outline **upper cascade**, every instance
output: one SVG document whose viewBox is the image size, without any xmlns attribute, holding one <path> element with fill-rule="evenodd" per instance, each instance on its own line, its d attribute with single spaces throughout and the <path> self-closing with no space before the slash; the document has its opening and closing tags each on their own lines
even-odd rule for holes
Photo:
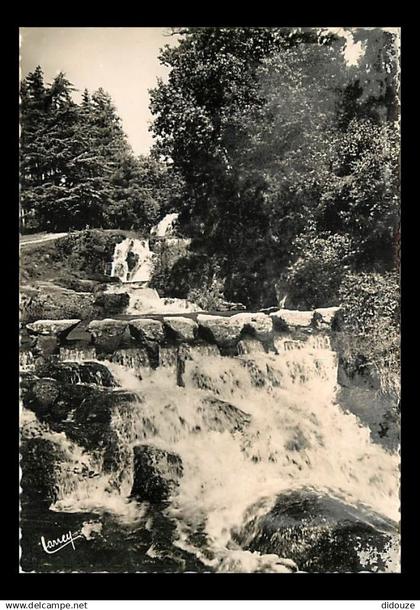
<svg viewBox="0 0 420 610">
<path fill-rule="evenodd" d="M 151 278 L 154 266 L 153 260 L 155 256 L 150 250 L 148 239 L 136 239 L 128 238 L 116 245 L 113 257 L 111 276 L 118 276 L 123 283 L 132 282 L 149 282 Z"/>
<path fill-rule="evenodd" d="M 160 222 L 151 229 L 150 234 L 152 236 L 160 237 L 164 237 L 172 234 L 174 230 L 174 226 L 178 218 L 179 214 L 177 213 L 171 213 L 166 215 Z"/>
</svg>

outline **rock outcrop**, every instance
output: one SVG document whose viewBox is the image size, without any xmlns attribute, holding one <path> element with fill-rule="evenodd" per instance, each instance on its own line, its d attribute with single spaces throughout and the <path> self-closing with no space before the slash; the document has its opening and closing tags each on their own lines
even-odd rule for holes
<svg viewBox="0 0 420 610">
<path fill-rule="evenodd" d="M 62 464 L 65 460 L 65 456 L 59 445 L 48 439 L 40 437 L 22 439 L 20 450 L 22 475 L 20 483 L 22 490 L 22 504 L 24 505 L 30 502 L 32 507 L 37 506 L 47 508 L 58 499 L 58 487 L 57 483 L 61 472 Z"/>
<path fill-rule="evenodd" d="M 70 332 L 80 323 L 81 319 L 57 320 L 52 320 L 46 319 L 44 320 L 37 320 L 37 321 L 26 325 L 26 328 L 30 334 L 57 337 L 64 340 Z"/>
<path fill-rule="evenodd" d="M 196 336 L 198 328 L 198 324 L 192 319 L 179 316 L 164 316 L 164 326 L 168 329 L 168 334 L 173 337 L 175 341 L 184 342 L 193 342 Z"/>
<path fill-rule="evenodd" d="M 262 553 L 273 553 L 281 557 L 286 556 L 296 562 L 300 570 L 311 572 L 357 572 L 363 570 L 381 571 L 385 569 L 383 554 L 394 543 L 397 535 L 397 525 L 370 511 L 348 505 L 339 500 L 310 491 L 301 490 L 280 494 L 274 507 L 267 515 L 251 520 L 236 537 L 239 542 L 244 548 Z"/>
<path fill-rule="evenodd" d="M 232 315 L 191 314 L 187 316 L 153 314 L 153 317 L 140 317 L 127 320 L 109 318 L 93 320 L 88 323 L 75 319 L 58 320 L 42 319 L 28 324 L 22 328 L 22 347 L 33 356 L 41 356 L 47 359 L 60 353 L 61 348 L 93 349 L 95 358 L 115 358 L 117 362 L 125 363 L 124 350 L 141 349 L 146 354 L 147 366 L 156 367 L 176 364 L 176 347 L 185 343 L 201 349 L 205 345 L 220 349 L 222 354 L 227 355 L 247 354 L 257 351 L 277 351 L 275 345 L 289 334 L 288 340 L 305 339 L 305 335 L 338 330 L 341 309 L 337 307 L 330 307 L 307 312 L 283 309 L 268 314 L 261 312 L 243 312 Z"/>
<path fill-rule="evenodd" d="M 148 341 L 162 342 L 165 336 L 163 325 L 161 321 L 150 318 L 139 318 L 130 320 L 129 327 L 131 334 L 141 344 Z"/>
<path fill-rule="evenodd" d="M 237 343 L 239 341 L 243 325 L 240 320 L 232 320 L 233 317 L 201 314 L 197 316 L 197 320 L 202 336 L 217 344 L 220 347 L 225 348 L 234 347 Z"/>
<path fill-rule="evenodd" d="M 159 448 L 152 445 L 139 445 L 134 448 L 134 480 L 131 495 L 140 500 L 144 500 L 154 503 L 159 503 L 167 501 L 173 493 L 175 493 L 183 473 L 183 467 L 181 458 L 177 455 Z"/>
<path fill-rule="evenodd" d="M 129 339 L 130 337 L 128 330 L 128 326 L 127 322 L 121 320 L 107 319 L 102 320 L 95 320 L 89 323 L 87 327 L 87 331 L 92 334 L 94 346 L 99 352 L 111 353 L 118 349 L 123 342 L 123 339 Z"/>
<path fill-rule="evenodd" d="M 302 311 L 294 310 L 280 309 L 269 314 L 276 329 L 280 331 L 286 331 L 290 329 L 301 328 L 309 329 L 312 325 L 314 311 Z"/>
<path fill-rule="evenodd" d="M 257 339 L 262 342 L 267 342 L 272 339 L 273 331 L 273 323 L 271 318 L 263 313 L 244 313 L 246 312 L 233 315 L 230 319 L 231 323 L 237 324 L 241 325 L 241 332 L 249 335 Z"/>
</svg>

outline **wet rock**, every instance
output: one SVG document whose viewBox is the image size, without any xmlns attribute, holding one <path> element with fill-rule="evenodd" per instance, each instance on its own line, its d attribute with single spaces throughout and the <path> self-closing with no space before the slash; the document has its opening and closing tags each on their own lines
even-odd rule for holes
<svg viewBox="0 0 420 610">
<path fill-rule="evenodd" d="M 24 351 L 29 350 L 30 350 L 35 346 L 36 340 L 36 335 L 32 335 L 25 329 L 27 328 L 22 328 L 20 331 L 19 337 L 20 341 L 20 349 Z"/>
<path fill-rule="evenodd" d="M 226 348 L 234 347 L 240 339 L 243 325 L 241 321 L 233 319 L 236 316 L 228 317 L 201 314 L 197 316 L 197 321 L 199 325 L 199 331 L 204 339 L 208 338 L 211 342 L 215 342 L 219 347 Z"/>
<path fill-rule="evenodd" d="M 88 425 L 96 423 L 109 424 L 115 411 L 120 407 L 128 406 L 130 407 L 141 399 L 134 393 L 127 390 L 123 390 L 111 391 L 105 389 L 88 394 L 85 398 L 75 412 L 75 421 Z"/>
<path fill-rule="evenodd" d="M 129 348 L 116 350 L 112 355 L 106 355 L 107 359 L 114 363 L 120 364 L 135 371 L 141 380 L 141 373 L 142 369 L 148 369 L 150 365 L 148 353 L 145 347 L 136 347 L 134 348 Z"/>
<path fill-rule="evenodd" d="M 271 341 L 273 334 L 273 322 L 271 318 L 263 313 L 242 313 L 234 315 L 230 319 L 231 323 L 238 323 L 242 324 L 242 332 L 254 337 L 260 341 L 264 342 Z"/>
<path fill-rule="evenodd" d="M 34 412 L 39 419 L 48 423 L 57 422 L 59 423 L 67 419 L 70 413 L 74 412 L 87 396 L 101 390 L 91 386 L 83 385 L 63 384 L 54 379 L 44 378 L 40 379 L 36 377 L 33 380 L 25 379 L 21 384 L 21 397 L 24 407 Z"/>
<path fill-rule="evenodd" d="M 211 430 L 221 432 L 228 431 L 230 432 L 241 431 L 251 422 L 251 416 L 232 404 L 214 397 L 207 397 L 202 400 L 202 404 L 198 407 L 198 411 L 203 414 L 203 419 L 207 427 Z"/>
<path fill-rule="evenodd" d="M 92 334 L 93 340 L 96 350 L 106 353 L 112 353 L 122 345 L 127 338 L 128 330 L 127 322 L 121 320 L 107 319 L 102 320 L 94 320 L 88 324 L 87 331 Z"/>
<path fill-rule="evenodd" d="M 81 321 L 80 319 L 58 320 L 44 319 L 46 320 L 37 320 L 37 321 L 26 325 L 26 328 L 30 334 L 54 337 L 61 339 L 65 339 L 66 337 Z"/>
<path fill-rule="evenodd" d="M 32 351 L 35 355 L 40 355 L 47 358 L 52 355 L 59 353 L 60 343 L 56 336 L 47 336 L 41 335 L 36 338 L 36 341 Z"/>
<path fill-rule="evenodd" d="M 162 342 L 165 335 L 162 322 L 158 320 L 145 318 L 137 318 L 139 319 L 130 320 L 129 327 L 132 337 L 142 344 L 148 341 Z"/>
<path fill-rule="evenodd" d="M 377 571 L 384 571 L 390 559 L 391 551 L 397 540 L 397 524 L 365 508 L 356 508 L 329 496 L 305 490 L 280 494 L 274 507 L 266 516 L 253 519 L 235 537 L 242 546 L 248 550 L 274 554 L 292 559 L 298 565 L 300 570 L 311 572 L 357 572 L 362 570 Z"/>
<path fill-rule="evenodd" d="M 189 318 L 181 317 L 172 317 L 168 316 L 163 319 L 165 327 L 169 330 L 168 334 L 178 341 L 182 342 L 186 342 L 193 341 L 197 333 L 198 325 L 195 321 Z"/>
<path fill-rule="evenodd" d="M 134 448 L 134 480 L 131 495 L 140 500 L 144 500 L 154 503 L 159 503 L 167 501 L 176 490 L 183 472 L 182 460 L 178 455 L 158 448 L 152 445 L 139 445 Z"/>
<path fill-rule="evenodd" d="M 91 383 L 107 387 L 114 387 L 116 383 L 110 370 L 105 365 L 95 361 L 71 362 L 72 361 L 62 362 L 47 361 L 43 364 L 38 364 L 36 372 L 39 377 L 49 377 L 66 384 Z"/>
<path fill-rule="evenodd" d="M 22 475 L 20 483 L 22 490 L 22 503 L 41 506 L 47 508 L 58 499 L 58 483 L 61 470 L 61 464 L 65 460 L 65 456 L 58 444 L 50 440 L 39 437 L 22 439 L 20 450 Z"/>
<path fill-rule="evenodd" d="M 24 406 L 29 406 L 41 417 L 48 413 L 58 398 L 60 391 L 58 382 L 55 379 L 40 379 L 35 382 L 32 387 L 32 393 L 30 402 Z"/>
<path fill-rule="evenodd" d="M 245 337 L 239 341 L 237 345 L 238 355 L 243 355 L 261 352 L 265 352 L 263 344 L 258 340 L 253 338 Z"/>
<path fill-rule="evenodd" d="M 38 376 L 31 371 L 20 371 L 20 396 L 22 401 L 27 399 L 28 397 L 32 395 L 32 389 L 36 381 L 39 379 Z"/>
<path fill-rule="evenodd" d="M 276 330 L 285 331 L 296 328 L 302 328 L 307 329 L 312 326 L 313 318 L 313 311 L 305 311 L 282 309 L 280 309 L 275 312 L 271 312 L 270 316 L 273 322 L 273 325 Z"/>
<path fill-rule="evenodd" d="M 318 308 L 314 310 L 313 315 L 313 321 L 316 328 L 330 328 L 334 327 L 336 320 L 338 320 L 339 314 L 341 311 L 341 307 L 329 307 L 327 308 Z"/>
</svg>

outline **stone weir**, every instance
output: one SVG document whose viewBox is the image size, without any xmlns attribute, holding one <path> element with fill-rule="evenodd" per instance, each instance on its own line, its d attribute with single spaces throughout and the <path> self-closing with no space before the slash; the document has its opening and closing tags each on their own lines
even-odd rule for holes
<svg viewBox="0 0 420 610">
<path fill-rule="evenodd" d="M 337 330 L 341 327 L 341 311 L 338 306 L 307 311 L 281 309 L 269 312 L 243 312 L 230 315 L 223 315 L 199 313 L 187 316 L 177 315 L 155 315 L 134 317 L 127 319 L 104 319 L 87 322 L 76 319 L 64 320 L 40 320 L 26 325 L 22 332 L 21 347 L 21 369 L 29 368 L 37 359 L 82 360 L 108 360 L 138 368 L 147 367 L 156 368 L 162 365 L 175 364 L 187 353 L 189 347 L 208 347 L 211 353 L 232 356 L 261 351 L 278 353 L 280 344 L 282 350 L 287 348 L 287 343 L 304 339 L 309 335 Z"/>
</svg>

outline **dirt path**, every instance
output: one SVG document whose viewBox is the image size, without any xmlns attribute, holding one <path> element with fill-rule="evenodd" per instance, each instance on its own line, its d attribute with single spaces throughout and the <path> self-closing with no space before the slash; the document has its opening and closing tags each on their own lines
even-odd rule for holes
<svg viewBox="0 0 420 610">
<path fill-rule="evenodd" d="M 20 245 L 23 246 L 31 244 L 40 243 L 57 239 L 59 239 L 68 235 L 66 231 L 65 233 L 53 233 L 38 235 L 35 237 L 32 235 L 20 236 Z"/>
</svg>

